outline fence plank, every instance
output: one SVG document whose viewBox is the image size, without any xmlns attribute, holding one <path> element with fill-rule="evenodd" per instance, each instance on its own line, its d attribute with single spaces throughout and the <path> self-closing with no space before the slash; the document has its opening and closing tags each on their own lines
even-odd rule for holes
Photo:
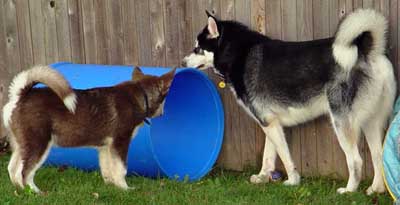
<svg viewBox="0 0 400 205">
<path fill-rule="evenodd" d="M 221 152 L 221 156 L 219 162 L 220 165 L 229 169 L 239 170 L 243 169 L 242 163 L 241 150 L 241 134 L 237 131 L 241 124 L 237 121 L 236 114 L 240 109 L 237 104 L 235 98 L 229 89 L 225 88 L 226 89 L 221 90 L 222 95 L 221 96 L 224 104 L 225 116 L 225 128 L 224 143 Z M 223 20 L 230 20 L 235 19 L 235 0 L 221 0 L 220 4 L 221 8 L 220 15 Z M 204 18 L 206 17 L 204 13 Z"/>
<path fill-rule="evenodd" d="M 6 42 L 7 42 L 5 28 L 5 18 L 4 3 L 2 0 L 0 3 L 0 75 L 0 107 L 3 107 L 7 100 L 8 86 L 9 82 L 11 79 L 9 66 L 7 65 L 7 61 Z M 3 119 L 4 118 L 0 117 L 0 140 L 7 135 L 6 131 L 3 125 Z M 0 111 L 1 114 L 3 112 L 1 111 Z"/>
<path fill-rule="evenodd" d="M 13 71 L 12 75 L 21 70 L 22 69 L 20 61 L 19 37 L 19 35 L 17 31 L 17 20 L 15 2 L 12 0 L 5 0 L 4 5 L 5 24 L 6 38 L 7 65 L 10 67 L 12 66 L 13 67 L 12 71 Z"/>
<path fill-rule="evenodd" d="M 331 164 L 333 164 L 333 157 L 332 140 L 335 139 L 334 134 L 331 132 L 333 131 L 326 116 L 315 120 L 316 127 L 317 141 L 318 165 L 318 169 L 320 173 L 329 174 L 341 168 L 337 168 Z M 330 13 L 329 11 L 333 9 L 336 14 L 338 8 L 329 8 L 330 1 L 314 1 L 313 3 L 314 35 L 314 39 L 326 38 L 331 36 L 330 28 L 335 27 L 335 25 L 332 26 L 331 24 L 336 24 L 337 20 L 330 22 Z M 337 7 L 337 3 L 332 5 Z"/>
<path fill-rule="evenodd" d="M 1 97 L 2 103 L 3 105 L 7 99 L 6 95 L 8 90 L 9 83 L 14 75 L 21 70 L 20 54 L 19 41 L 19 37 L 17 25 L 17 19 L 16 6 L 14 0 L 3 0 L 1 8 L 2 13 L 0 15 L 4 15 L 2 17 L 4 23 L 1 29 L 5 29 L 0 36 L 6 37 L 3 42 L 5 42 L 5 46 L 2 47 L 3 51 L 0 54 L 4 60 L 5 68 L 4 70 L 6 71 L 4 77 L 9 77 L 0 84 L 1 93 Z M 1 131 L 0 139 L 5 133 L 5 131 Z"/>
<path fill-rule="evenodd" d="M 400 74 L 398 71 L 399 67 L 398 54 L 398 28 L 398 1 L 396 0 L 391 0 L 390 2 L 389 15 L 388 19 L 389 21 L 388 42 L 388 47 L 389 57 L 391 61 L 396 69 L 394 69 L 395 71 L 396 79 L 400 79 Z M 400 88 L 399 82 L 397 85 L 398 89 Z"/>
<path fill-rule="evenodd" d="M 33 52 L 34 64 L 42 64 L 46 63 L 46 55 L 45 40 L 44 29 L 45 31 L 44 24 L 44 17 L 42 11 L 41 4 L 36 1 L 38 0 L 29 0 L 30 16 L 31 29 L 32 43 Z"/>
<path fill-rule="evenodd" d="M 363 0 L 363 4 L 362 2 L 363 6 L 363 8 L 374 8 L 374 1 L 372 0 Z"/>
<path fill-rule="evenodd" d="M 138 32 L 139 46 L 139 64 L 142 65 L 152 65 L 152 55 L 151 46 L 152 48 L 151 39 L 150 17 L 149 6 L 149 1 L 135 0 L 135 7 L 136 19 L 140 19 L 137 23 L 137 28 L 139 28 Z"/>
<path fill-rule="evenodd" d="M 32 46 L 31 29 L 30 25 L 29 8 L 29 4 L 25 1 L 21 0 L 17 0 L 16 2 L 15 0 L 16 8 L 18 33 L 19 37 L 20 58 L 21 68 L 24 69 L 31 67 L 33 64 L 33 55 Z"/>
<path fill-rule="evenodd" d="M 166 62 L 165 65 L 167 66 L 174 67 L 179 66 L 181 61 L 179 57 L 179 50 L 176 46 L 179 41 L 180 41 L 178 31 L 179 33 L 179 22 L 178 3 L 176 0 L 164 0 L 165 10 L 164 8 L 164 13 L 165 37 Z"/>
<path fill-rule="evenodd" d="M 69 25 L 68 16 L 68 4 L 67 0 L 61 0 L 59 1 L 54 1 L 55 3 L 55 14 L 56 24 L 58 52 L 59 56 L 58 60 L 61 61 L 71 61 L 71 45 Z"/>
<path fill-rule="evenodd" d="M 330 0 L 329 3 L 329 36 L 334 36 L 335 32 L 336 32 L 339 20 L 340 15 L 341 16 L 340 11 L 341 13 L 341 7 L 345 7 L 345 5 L 340 5 L 340 3 L 345 3 L 345 2 L 337 0 Z"/>
<path fill-rule="evenodd" d="M 266 0 L 266 30 L 267 36 L 271 37 L 272 38 L 281 39 L 282 37 L 282 22 L 281 7 L 281 3 L 280 1 L 272 0 Z"/>
<path fill-rule="evenodd" d="M 296 18 L 297 14 L 296 5 L 290 0 L 281 0 L 281 6 L 282 24 L 281 29 L 282 27 L 282 40 L 289 41 L 297 41 L 297 22 Z M 296 167 L 300 173 L 302 169 L 301 152 L 302 147 L 301 144 L 301 134 L 299 131 L 300 127 L 295 127 L 293 128 L 289 128 L 285 129 L 286 138 L 289 145 L 290 152 L 293 159 Z"/>
<path fill-rule="evenodd" d="M 265 19 L 266 15 L 265 8 L 265 0 L 253 0 L 255 1 L 251 1 L 251 25 L 252 29 L 253 29 L 259 32 L 259 33 L 266 34 L 266 23 Z"/>
<path fill-rule="evenodd" d="M 184 0 L 178 0 L 177 7 L 178 5 L 178 12 L 177 10 L 178 16 L 178 33 L 179 37 L 178 38 L 179 62 L 181 62 L 181 59 L 189 53 L 193 48 L 195 39 L 193 39 L 192 20 L 192 1 Z"/>
<path fill-rule="evenodd" d="M 138 65 L 139 63 L 139 47 L 138 30 L 141 29 L 137 27 L 137 20 L 135 16 L 135 12 L 131 12 L 135 10 L 134 6 L 134 2 L 130 0 L 123 0 L 122 3 L 122 8 L 124 36 L 124 64 L 134 65 Z"/>
<path fill-rule="evenodd" d="M 220 15 L 223 20 L 231 20 L 235 19 L 235 0 L 221 0 L 221 15 Z"/>
<path fill-rule="evenodd" d="M 354 0 L 353 3 L 353 9 L 356 10 L 358 8 L 362 8 L 363 6 L 363 0 Z"/>
<path fill-rule="evenodd" d="M 46 64 L 53 63 L 57 61 L 58 61 L 59 55 L 58 54 L 57 35 L 55 16 L 55 1 L 49 0 L 43 0 L 41 1 L 42 5 L 42 11 L 44 18 L 44 28 L 45 42 L 46 60 Z"/>
<path fill-rule="evenodd" d="M 107 6 L 106 5 L 107 10 L 107 25 L 109 37 L 109 41 L 108 45 L 109 49 L 109 64 L 123 64 L 124 60 L 124 45 L 123 30 L 123 26 L 122 15 L 122 9 L 121 4 L 122 6 L 121 0 L 106 0 Z"/>
<path fill-rule="evenodd" d="M 206 1 L 208 0 L 195 0 L 197 1 L 192 1 L 192 29 L 193 31 L 192 36 L 193 34 L 192 39 L 196 39 L 196 38 L 198 34 L 201 30 L 205 26 L 207 22 L 207 18 L 204 12 L 206 9 Z"/>
<path fill-rule="evenodd" d="M 81 1 L 82 15 L 82 20 L 83 24 L 82 24 L 84 40 L 85 56 L 85 63 L 96 63 L 96 43 L 97 43 L 95 39 L 95 29 L 94 8 L 93 1 L 91 0 L 83 0 L 85 1 Z"/>
<path fill-rule="evenodd" d="M 70 40 L 71 54 L 71 58 L 72 62 L 77 63 L 82 63 L 86 60 L 84 55 L 85 51 L 84 40 L 83 29 L 81 11 L 81 7 L 78 1 L 79 0 L 68 0 L 68 16 L 70 32 Z"/>
<path fill-rule="evenodd" d="M 156 66 L 160 66 L 165 65 L 166 60 L 165 41 L 164 31 L 163 10 L 163 1 L 161 0 L 151 0 L 149 1 L 150 7 L 150 20 L 151 24 L 152 52 L 152 64 Z"/>
<path fill-rule="evenodd" d="M 381 0 L 373 0 L 373 8 L 376 10 L 380 11 L 381 9 Z M 385 0 L 388 2 L 390 1 Z"/>
<path fill-rule="evenodd" d="M 103 1 L 105 0 L 97 1 L 93 1 L 94 24 L 94 34 L 92 38 L 94 38 L 96 42 L 96 47 L 94 51 L 96 56 L 96 63 L 101 64 L 107 64 L 111 63 L 110 60 L 112 53 L 110 44 L 112 43 L 110 36 L 110 32 L 111 28 L 109 30 L 109 23 L 108 18 L 111 18 L 109 10 L 107 9 L 109 1 Z"/>
<path fill-rule="evenodd" d="M 298 133 L 297 135 L 292 137 L 297 137 L 301 139 L 301 168 L 302 174 L 307 176 L 314 175 L 318 174 L 317 157 L 317 144 L 316 146 L 317 139 L 315 127 L 315 122 L 313 121 L 307 123 L 303 125 L 300 125 L 293 129 L 292 133 Z M 297 40 L 304 41 L 313 39 L 313 24 L 312 26 L 313 19 L 312 0 L 298 0 L 297 3 Z"/>
</svg>

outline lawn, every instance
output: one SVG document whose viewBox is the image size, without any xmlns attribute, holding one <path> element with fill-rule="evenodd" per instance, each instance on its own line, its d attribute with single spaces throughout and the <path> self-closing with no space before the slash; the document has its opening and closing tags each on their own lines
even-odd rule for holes
<svg viewBox="0 0 400 205">
<path fill-rule="evenodd" d="M 217 169 L 200 181 L 193 183 L 181 182 L 165 179 L 150 179 L 132 176 L 128 178 L 128 185 L 135 186 L 136 190 L 122 191 L 109 185 L 104 184 L 99 172 L 93 172 L 89 173 L 71 169 L 41 168 L 36 176 L 36 183 L 43 191 L 47 191 L 46 196 L 36 195 L 27 190 L 16 193 L 8 178 L 7 165 L 9 158 L 9 154 L 3 154 L 0 158 L 0 204 L 125 204 L 243 204 L 338 204 L 343 205 L 352 204 L 392 204 L 389 194 L 366 196 L 363 192 L 371 181 L 364 181 L 361 186 L 360 192 L 342 195 L 336 194 L 336 188 L 345 185 L 345 181 L 340 181 L 323 178 L 303 178 L 301 186 L 287 187 L 278 182 L 261 185 L 253 185 L 248 182 L 251 172 L 238 173 Z"/>
</svg>

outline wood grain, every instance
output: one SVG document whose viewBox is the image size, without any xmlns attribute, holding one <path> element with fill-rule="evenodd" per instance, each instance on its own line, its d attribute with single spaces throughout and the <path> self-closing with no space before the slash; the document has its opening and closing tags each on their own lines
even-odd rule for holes
<svg viewBox="0 0 400 205">
<path fill-rule="evenodd" d="M 165 65 L 171 67 L 175 67 L 180 66 L 179 52 L 179 48 L 176 46 L 180 40 L 179 37 L 179 23 L 178 1 L 174 0 L 164 0 L 165 10 L 164 8 L 164 13 L 165 37 L 165 44 L 166 60 Z"/>
<path fill-rule="evenodd" d="M 139 65 L 152 65 L 152 48 L 151 33 L 150 22 L 149 1 L 135 0 L 135 15 L 136 19 L 140 19 L 141 20 L 137 21 L 138 35 L 138 40 L 139 44 L 138 48 L 139 56 Z"/>
<path fill-rule="evenodd" d="M 192 1 L 182 0 L 177 0 L 178 26 L 178 36 L 179 40 L 177 44 L 178 44 L 179 55 L 178 62 L 182 62 L 181 61 L 193 48 L 195 39 L 193 38 L 192 19 L 192 14 L 191 10 L 192 6 Z"/>
<path fill-rule="evenodd" d="M 97 43 L 95 37 L 95 23 L 94 8 L 93 1 L 89 0 L 84 0 L 86 1 L 80 1 L 81 5 L 82 19 L 83 37 L 84 41 L 85 59 L 85 63 L 96 63 L 97 56 L 96 55 L 96 51 Z"/>
<path fill-rule="evenodd" d="M 305 124 L 298 126 L 292 130 L 292 137 L 300 138 L 301 153 L 300 158 L 301 156 L 301 171 L 303 175 L 310 176 L 318 174 L 317 153 L 317 144 L 316 146 L 317 139 L 316 130 L 315 123 L 316 122 L 312 121 Z M 313 39 L 313 27 L 312 22 L 313 19 L 312 0 L 298 0 L 296 5 L 297 9 L 296 11 L 297 27 L 297 41 L 307 41 Z"/>
<path fill-rule="evenodd" d="M 82 17 L 81 6 L 78 1 L 79 0 L 68 0 L 68 16 L 70 35 L 71 58 L 71 61 L 75 63 L 83 63 L 85 60 L 85 50 L 84 41 L 83 28 Z"/>
<path fill-rule="evenodd" d="M 135 14 L 134 1 L 128 0 L 122 0 L 122 8 L 123 24 L 124 50 L 124 64 L 135 65 L 139 65 L 139 45 L 138 32 L 139 28 L 137 26 L 137 22 Z"/>
<path fill-rule="evenodd" d="M 111 42 L 110 34 L 111 30 L 109 22 L 111 22 L 111 20 L 108 21 L 111 15 L 108 6 L 109 1 L 100 0 L 102 1 L 93 1 L 94 17 L 94 34 L 93 38 L 96 40 L 95 50 L 91 51 L 94 52 L 96 57 L 96 63 L 101 64 L 110 64 L 111 52 L 110 51 L 112 40 Z"/>
<path fill-rule="evenodd" d="M 106 0 L 107 22 L 108 36 L 108 58 L 110 64 L 124 64 L 124 47 L 123 26 L 122 9 L 122 5 L 121 0 Z"/>
<path fill-rule="evenodd" d="M 0 6 L 0 107 L 3 107 L 7 100 L 8 96 L 8 85 L 11 78 L 10 74 L 9 73 L 10 68 L 7 65 L 7 50 L 5 49 L 1 49 L 6 47 L 6 39 L 5 24 L 4 5 L 1 1 Z M 7 134 L 3 123 L 3 119 L 1 116 L 0 121 L 0 139 L 4 138 Z M 0 111 L 1 115 L 2 117 L 2 111 Z"/>
<path fill-rule="evenodd" d="M 29 0 L 30 18 L 31 29 L 32 45 L 34 61 L 34 64 L 37 64 L 46 63 L 46 50 L 45 45 L 44 24 L 44 16 L 42 12 L 41 4 L 36 0 Z"/>
<path fill-rule="evenodd" d="M 68 11 L 68 1 L 66 0 L 58 0 L 60 1 L 55 1 L 55 12 L 57 40 L 58 52 L 58 61 L 71 61 L 71 50 L 70 37 L 71 37 L 69 28 Z"/>
<path fill-rule="evenodd" d="M 46 64 L 54 63 L 54 62 L 58 61 L 59 57 L 58 47 L 57 40 L 57 31 L 56 27 L 55 8 L 55 4 L 57 3 L 52 4 L 51 2 L 55 2 L 51 0 L 41 0 L 42 11 L 44 18 L 43 17 L 44 23 L 45 48 L 46 58 Z"/>
<path fill-rule="evenodd" d="M 20 59 L 21 67 L 22 69 L 26 69 L 32 66 L 33 64 L 33 57 L 32 44 L 31 29 L 29 11 L 29 4 L 25 2 L 27 1 L 21 0 L 16 0 L 15 2 L 17 18 L 17 30 L 19 38 Z"/>
<path fill-rule="evenodd" d="M 152 65 L 157 66 L 161 66 L 165 65 L 166 61 L 166 52 L 164 31 L 163 8 L 163 1 L 161 0 L 151 0 L 149 1 L 150 7 L 150 19 L 151 25 L 152 55 Z"/>
<path fill-rule="evenodd" d="M 394 65 L 396 77 L 400 79 L 399 66 L 399 19 L 400 5 L 397 0 L 331 0 L 327 1 L 313 0 L 254 0 L 250 1 L 238 0 L 106 0 L 101 1 L 95 0 L 1 0 L 0 9 L 0 107 L 5 103 L 8 84 L 14 74 L 34 64 L 44 64 L 62 60 L 81 63 L 118 64 L 132 64 L 144 66 L 178 66 L 184 56 L 191 52 L 196 36 L 207 23 L 207 19 L 204 10 L 208 10 L 223 20 L 237 20 L 272 38 L 293 41 L 299 41 L 324 38 L 333 36 L 342 17 L 356 8 L 373 8 L 381 11 L 389 19 L 388 46 L 388 54 Z M 319 119 L 294 128 L 285 130 L 294 160 L 300 171 L 306 175 L 323 175 L 347 177 L 347 167 L 345 158 L 326 116 Z M 223 147 L 217 164 L 227 169 L 242 170 L 247 166 L 260 166 L 265 137 L 263 132 L 239 106 L 229 89 L 218 89 L 225 108 L 225 133 Z M 368 149 L 365 140 L 361 138 L 360 151 L 365 163 L 363 174 L 367 177 L 372 176 L 372 167 Z M 211 80 L 217 84 L 220 80 L 212 72 L 206 71 Z M 277 169 L 283 169 L 282 163 L 278 160 Z M 0 137 L 4 134 L 0 127 Z"/>
</svg>

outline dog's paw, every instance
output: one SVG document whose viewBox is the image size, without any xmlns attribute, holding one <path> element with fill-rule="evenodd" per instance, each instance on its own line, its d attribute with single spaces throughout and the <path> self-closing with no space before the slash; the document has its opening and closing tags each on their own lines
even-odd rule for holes
<svg viewBox="0 0 400 205">
<path fill-rule="evenodd" d="M 265 183 L 269 182 L 269 175 L 261 174 L 259 174 L 255 175 L 257 174 L 253 175 L 250 178 L 250 182 L 253 184 L 258 184 Z"/>
<path fill-rule="evenodd" d="M 369 195 L 371 195 L 375 193 L 384 193 L 386 190 L 384 186 L 376 187 L 372 185 L 366 190 L 366 194 Z"/>
<path fill-rule="evenodd" d="M 346 187 L 340 187 L 342 188 L 338 188 L 337 191 L 338 194 L 341 194 L 353 192 L 356 190 L 351 190 Z"/>
<path fill-rule="evenodd" d="M 299 185 L 301 180 L 301 178 L 299 174 L 297 173 L 299 172 L 294 172 L 288 175 L 288 179 L 283 182 L 284 185 L 288 186 L 292 186 Z"/>
</svg>

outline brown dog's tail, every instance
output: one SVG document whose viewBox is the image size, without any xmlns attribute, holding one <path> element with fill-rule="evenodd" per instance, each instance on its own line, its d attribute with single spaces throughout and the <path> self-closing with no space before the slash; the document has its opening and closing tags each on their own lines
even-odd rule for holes
<svg viewBox="0 0 400 205">
<path fill-rule="evenodd" d="M 19 74 L 15 76 L 9 88 L 9 102 L 13 101 L 17 103 L 20 97 L 25 95 L 34 85 L 38 83 L 42 83 L 46 85 L 57 94 L 57 96 L 61 99 L 68 110 L 72 113 L 74 113 L 76 108 L 76 95 L 66 79 L 57 71 L 48 66 L 43 66 L 39 65 L 25 71 L 20 72 Z"/>
</svg>

